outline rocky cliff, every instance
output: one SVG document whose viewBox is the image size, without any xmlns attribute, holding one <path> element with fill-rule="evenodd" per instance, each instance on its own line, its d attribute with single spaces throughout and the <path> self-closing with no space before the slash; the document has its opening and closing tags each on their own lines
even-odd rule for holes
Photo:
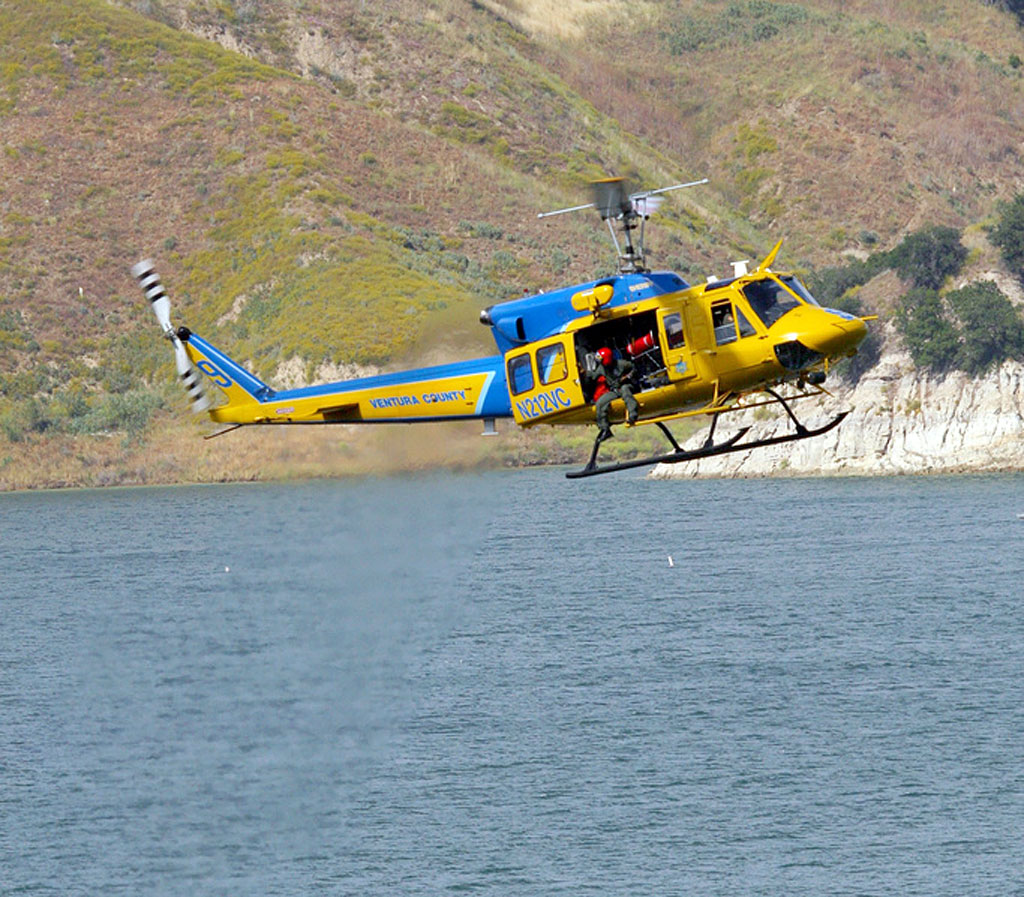
<svg viewBox="0 0 1024 897">
<path fill-rule="evenodd" d="M 890 341 L 878 364 L 864 375 L 856 386 L 828 384 L 833 396 L 794 402 L 794 410 L 809 427 L 823 424 L 836 410 L 853 409 L 840 427 L 818 438 L 711 458 L 691 464 L 657 466 L 650 475 L 654 478 L 712 476 L 821 475 L 864 475 L 982 471 L 1024 469 L 1024 363 L 1010 360 L 981 378 L 972 378 L 960 371 L 941 376 L 916 371 L 909 356 Z M 720 419 L 718 432 L 723 436 L 736 427 L 749 424 L 751 437 L 778 435 L 792 427 L 782 413 L 767 419 L 762 409 Z M 687 447 L 696 447 L 704 437 L 702 432 Z"/>
</svg>

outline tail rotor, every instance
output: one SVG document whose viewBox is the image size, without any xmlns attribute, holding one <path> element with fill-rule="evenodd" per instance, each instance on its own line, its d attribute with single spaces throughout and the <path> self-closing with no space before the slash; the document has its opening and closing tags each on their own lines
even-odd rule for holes
<svg viewBox="0 0 1024 897">
<path fill-rule="evenodd" d="M 150 301 L 158 322 L 163 330 L 165 338 L 171 342 L 174 352 L 177 372 L 189 396 L 194 413 L 201 413 L 210 409 L 214 403 L 203 387 L 203 376 L 189 358 L 184 342 L 189 336 L 187 329 L 183 328 L 176 332 L 170 321 L 170 303 L 159 277 L 151 260 L 142 260 L 130 269 Z"/>
</svg>

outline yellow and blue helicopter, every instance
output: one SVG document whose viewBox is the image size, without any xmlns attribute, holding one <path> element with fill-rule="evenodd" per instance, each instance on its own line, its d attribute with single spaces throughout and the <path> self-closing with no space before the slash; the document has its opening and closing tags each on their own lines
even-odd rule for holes
<svg viewBox="0 0 1024 897">
<path fill-rule="evenodd" d="M 197 334 L 171 325 L 169 299 L 150 260 L 132 267 L 174 349 L 177 369 L 196 410 L 233 429 L 245 425 L 399 423 L 480 419 L 491 434 L 498 418 L 512 418 L 519 426 L 588 424 L 595 421 L 594 371 L 607 355 L 632 361 L 632 390 L 639 405 L 637 419 L 626 426 L 656 425 L 664 435 L 671 449 L 656 455 L 600 465 L 597 454 L 608 431 L 599 432 L 585 467 L 566 473 L 571 479 L 660 463 L 676 463 L 818 436 L 840 424 L 846 411 L 813 430 L 800 422 L 789 405 L 793 400 L 821 394 L 830 363 L 855 353 L 867 330 L 864 318 L 820 306 L 795 274 L 771 269 L 782 241 L 751 271 L 747 262 L 734 262 L 732 277 L 691 285 L 671 271 L 650 271 L 644 261 L 644 225 L 666 192 L 703 183 L 707 180 L 631 193 L 622 177 L 595 182 L 593 203 L 541 214 L 540 218 L 594 207 L 607 224 L 618 255 L 618 273 L 605 278 L 492 305 L 481 312 L 480 321 L 491 329 L 499 353 L 485 358 L 281 391 L 275 390 Z M 776 404 L 791 418 L 793 431 L 774 437 L 744 440 L 749 428 L 743 428 L 723 441 L 714 442 L 715 425 L 724 412 Z M 666 425 L 693 416 L 710 417 L 710 432 L 701 446 L 685 450 Z M 627 415 L 622 398 L 611 401 L 610 421 L 621 424 Z"/>
</svg>

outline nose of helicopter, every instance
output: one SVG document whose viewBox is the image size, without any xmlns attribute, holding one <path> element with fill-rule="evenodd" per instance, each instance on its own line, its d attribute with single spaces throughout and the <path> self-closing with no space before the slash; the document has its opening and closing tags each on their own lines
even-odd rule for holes
<svg viewBox="0 0 1024 897">
<path fill-rule="evenodd" d="M 867 326 L 863 320 L 847 313 L 829 309 L 821 309 L 819 314 L 800 335 L 800 341 L 813 350 L 828 357 L 837 357 L 852 354 L 867 334 Z"/>
</svg>

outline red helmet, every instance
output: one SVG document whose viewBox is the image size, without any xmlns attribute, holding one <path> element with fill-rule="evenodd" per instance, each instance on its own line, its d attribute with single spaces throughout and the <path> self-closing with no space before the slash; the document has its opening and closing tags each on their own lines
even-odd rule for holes
<svg viewBox="0 0 1024 897">
<path fill-rule="evenodd" d="M 597 350 L 596 354 L 602 364 L 607 365 L 611 364 L 613 357 L 612 352 L 608 347 L 604 347 Z"/>
</svg>

